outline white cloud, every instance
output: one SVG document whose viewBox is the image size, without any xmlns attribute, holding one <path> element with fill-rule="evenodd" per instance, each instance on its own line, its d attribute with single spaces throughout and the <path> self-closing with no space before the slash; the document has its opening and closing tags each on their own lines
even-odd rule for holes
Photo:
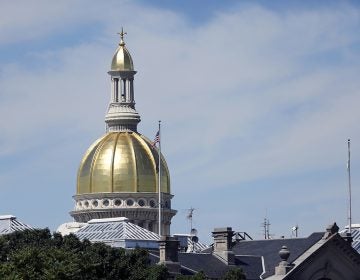
<svg viewBox="0 0 360 280">
<path fill-rule="evenodd" d="M 43 145 L 53 138 L 55 132 L 63 136 L 52 144 L 59 147 L 66 138 L 73 140 L 75 146 L 85 147 L 103 132 L 103 118 L 110 95 L 107 72 L 117 39 L 114 34 L 123 24 L 129 33 L 126 41 L 138 71 L 135 82 L 137 106 L 143 119 L 139 130 L 151 138 L 159 118 L 164 120 L 164 150 L 170 164 L 174 192 L 190 192 L 196 186 L 198 193 L 215 192 L 220 188 L 236 188 L 242 186 L 229 200 L 238 204 L 238 194 L 252 196 L 244 185 L 268 180 L 269 184 L 277 178 L 290 178 L 311 172 L 326 172 L 341 165 L 344 159 L 344 149 L 347 136 L 357 141 L 360 137 L 357 122 L 360 116 L 356 106 L 359 102 L 357 74 L 360 66 L 358 48 L 359 9 L 339 4 L 337 9 L 320 8 L 316 10 L 285 11 L 279 12 L 252 5 L 221 13 L 206 23 L 193 27 L 182 17 L 173 12 L 143 7 L 132 2 L 111 2 L 107 5 L 97 3 L 87 6 L 86 1 L 77 1 L 69 10 L 70 1 L 55 2 L 39 1 L 30 9 L 28 1 L 1 5 L 0 41 L 2 46 L 22 44 L 27 41 L 45 44 L 48 36 L 65 41 L 58 48 L 45 50 L 27 49 L 25 43 L 23 60 L 12 59 L 0 67 L 0 105 L 1 155 L 17 155 Z M 81 32 L 83 27 L 93 26 L 95 35 L 87 36 L 80 42 L 67 41 L 66 32 Z M 82 151 L 75 153 L 69 146 L 63 150 L 72 160 L 78 162 Z M 264 189 L 262 195 L 277 200 L 270 190 Z M 70 198 L 75 186 L 66 186 Z M 293 190 L 302 187 L 300 183 L 289 187 Z M 353 154 L 359 158 L 360 150 L 355 150 Z M 35 59 L 37 67 L 32 69 Z M 182 208 L 188 207 L 183 201 Z"/>
</svg>

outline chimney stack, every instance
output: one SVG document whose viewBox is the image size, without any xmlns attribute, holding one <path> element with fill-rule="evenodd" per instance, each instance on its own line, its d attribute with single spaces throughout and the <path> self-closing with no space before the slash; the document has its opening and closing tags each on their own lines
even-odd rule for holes
<svg viewBox="0 0 360 280">
<path fill-rule="evenodd" d="M 157 264 L 164 265 L 168 268 L 169 273 L 173 276 L 181 274 L 180 273 L 180 264 L 178 258 L 179 241 L 175 237 L 165 236 L 161 236 L 161 238 L 159 242 L 159 250 L 160 252 L 159 263 Z"/>
<path fill-rule="evenodd" d="M 326 231 L 324 235 L 323 234 L 323 239 L 327 239 L 333 235 L 337 233 L 338 233 L 339 228 L 336 223 L 332 223 L 334 224 L 330 224 L 326 229 Z"/>
<path fill-rule="evenodd" d="M 234 232 L 231 227 L 226 227 L 224 228 L 215 228 L 213 232 L 212 232 L 214 240 L 214 249 L 213 254 L 219 258 L 221 260 L 228 265 L 234 265 L 235 263 L 235 256 L 233 251 L 232 250 L 232 238 L 234 234 Z"/>
</svg>

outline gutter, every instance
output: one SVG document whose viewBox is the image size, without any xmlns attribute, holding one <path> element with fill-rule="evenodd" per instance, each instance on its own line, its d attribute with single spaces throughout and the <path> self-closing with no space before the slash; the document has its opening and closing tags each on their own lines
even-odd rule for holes
<svg viewBox="0 0 360 280">
<path fill-rule="evenodd" d="M 265 279 L 263 277 L 266 272 L 265 267 L 265 261 L 263 256 L 261 256 L 262 264 L 263 271 L 261 275 L 260 274 L 260 279 Z"/>
</svg>

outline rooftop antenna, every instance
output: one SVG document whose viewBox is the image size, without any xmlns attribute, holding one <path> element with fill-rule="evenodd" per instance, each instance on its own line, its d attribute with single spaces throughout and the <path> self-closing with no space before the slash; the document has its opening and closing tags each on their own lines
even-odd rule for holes
<svg viewBox="0 0 360 280">
<path fill-rule="evenodd" d="M 295 235 L 296 239 L 298 236 L 298 232 L 299 226 L 296 224 L 297 225 L 291 228 L 292 232 L 291 236 L 292 234 L 292 237 L 295 232 Z"/>
<path fill-rule="evenodd" d="M 271 226 L 269 219 L 268 220 L 265 216 L 264 221 L 261 225 L 263 226 L 264 234 L 264 239 L 270 239 L 270 224 Z"/>
<path fill-rule="evenodd" d="M 348 229 L 348 235 L 351 236 L 352 228 L 352 212 L 351 208 L 352 204 L 351 193 L 351 181 L 350 164 L 350 138 L 349 138 L 347 143 L 348 149 L 348 160 L 347 164 L 348 180 L 349 201 L 348 204 L 348 220 L 349 224 Z"/>
<path fill-rule="evenodd" d="M 189 250 L 190 248 L 189 252 L 195 252 L 196 250 L 196 243 L 198 243 L 198 236 L 197 238 L 198 231 L 194 228 L 193 227 L 193 215 L 195 210 L 196 209 L 191 206 L 188 210 L 187 208 L 188 213 L 186 217 L 190 222 L 190 245 L 191 243 Z"/>
<path fill-rule="evenodd" d="M 187 208 L 188 213 L 186 217 L 190 222 L 190 233 L 192 232 L 193 228 L 193 214 L 195 210 L 196 209 L 191 206 L 188 210 Z"/>
</svg>

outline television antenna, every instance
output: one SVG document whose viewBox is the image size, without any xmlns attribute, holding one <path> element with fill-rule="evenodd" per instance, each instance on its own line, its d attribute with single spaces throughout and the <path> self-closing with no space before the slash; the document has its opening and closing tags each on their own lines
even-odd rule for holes
<svg viewBox="0 0 360 280">
<path fill-rule="evenodd" d="M 270 239 L 270 224 L 271 226 L 269 219 L 265 217 L 264 220 L 265 221 L 261 224 L 263 228 L 264 238 L 265 239 Z"/>
<path fill-rule="evenodd" d="M 349 225 L 347 235 L 351 237 L 352 233 L 352 205 L 351 186 L 351 182 L 350 163 L 350 137 L 347 142 L 348 154 L 347 168 L 348 176 L 348 190 L 349 194 L 348 211 L 348 219 Z"/>
<path fill-rule="evenodd" d="M 298 236 L 298 231 L 299 227 L 297 224 L 291 228 L 292 231 L 291 236 L 292 238 L 295 234 L 296 239 Z"/>
<path fill-rule="evenodd" d="M 193 216 L 194 212 L 196 209 L 191 206 L 189 209 L 186 209 L 188 213 L 186 217 L 189 220 L 190 224 L 190 234 L 192 234 L 193 228 Z"/>
</svg>

